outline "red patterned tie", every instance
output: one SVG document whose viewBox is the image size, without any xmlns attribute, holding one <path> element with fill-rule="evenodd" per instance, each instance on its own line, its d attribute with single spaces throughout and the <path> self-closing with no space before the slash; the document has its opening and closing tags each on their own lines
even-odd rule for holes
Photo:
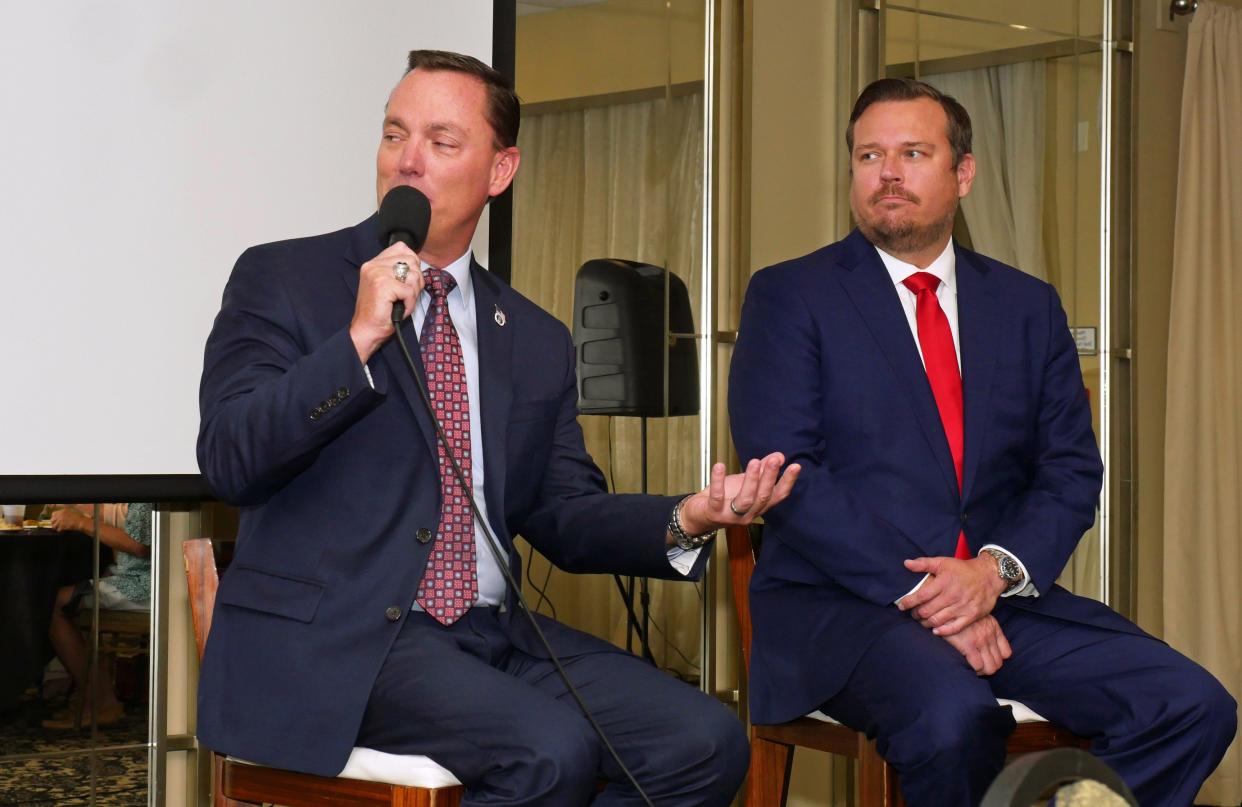
<svg viewBox="0 0 1242 807">
<path fill-rule="evenodd" d="M 927 374 L 950 450 L 960 492 L 963 479 L 963 391 L 957 357 L 949 324 L 936 296 L 936 291 L 942 281 L 934 275 L 926 272 L 919 272 L 905 279 L 902 283 L 917 296 L 916 315 L 918 338 Z M 963 531 L 959 533 L 955 556 L 961 560 L 972 556 Z"/>
<path fill-rule="evenodd" d="M 453 624 L 472 606 L 478 595 L 473 516 L 468 495 L 457 479 L 442 443 L 437 441 L 442 500 L 439 530 L 424 572 L 416 602 L 443 625 Z M 441 269 L 425 268 L 424 275 L 431 299 L 420 337 L 420 348 L 429 392 L 436 414 L 465 478 L 466 486 L 472 486 L 471 433 L 466 378 L 460 342 L 448 312 L 447 295 L 456 285 L 455 278 Z"/>
</svg>

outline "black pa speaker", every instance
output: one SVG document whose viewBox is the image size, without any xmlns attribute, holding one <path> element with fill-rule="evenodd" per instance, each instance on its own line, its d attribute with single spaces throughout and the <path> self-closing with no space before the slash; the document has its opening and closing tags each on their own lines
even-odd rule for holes
<svg viewBox="0 0 1242 807">
<path fill-rule="evenodd" d="M 575 280 L 573 334 L 576 351 L 580 411 L 584 414 L 654 417 L 693 415 L 699 412 L 697 359 L 692 315 L 687 289 L 681 279 L 659 267 L 619 259 L 593 259 L 582 265 Z M 666 282 L 668 286 L 669 319 L 667 333 L 664 319 Z M 664 405 L 666 360 L 668 372 L 667 410 Z"/>
</svg>

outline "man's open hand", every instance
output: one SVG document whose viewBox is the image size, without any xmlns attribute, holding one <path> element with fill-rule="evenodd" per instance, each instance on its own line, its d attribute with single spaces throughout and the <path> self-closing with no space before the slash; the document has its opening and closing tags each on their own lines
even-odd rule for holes
<svg viewBox="0 0 1242 807">
<path fill-rule="evenodd" d="M 909 570 L 930 575 L 918 589 L 898 601 L 898 607 L 904 611 L 910 611 L 926 627 L 931 628 L 936 635 L 947 637 L 955 634 L 991 613 L 1000 594 L 1004 591 L 1005 582 L 997 573 L 996 561 L 985 553 L 979 557 L 961 560 L 948 557 L 935 557 L 907 560 L 903 563 Z"/>
<path fill-rule="evenodd" d="M 713 466 L 709 485 L 686 500 L 681 512 L 682 527 L 690 534 L 700 534 L 732 525 L 746 525 L 787 498 L 800 472 L 800 464 L 791 464 L 781 472 L 785 459 L 783 454 L 774 452 L 761 459 L 751 459 L 743 473 L 725 475 L 725 465 L 718 463 Z"/>
</svg>

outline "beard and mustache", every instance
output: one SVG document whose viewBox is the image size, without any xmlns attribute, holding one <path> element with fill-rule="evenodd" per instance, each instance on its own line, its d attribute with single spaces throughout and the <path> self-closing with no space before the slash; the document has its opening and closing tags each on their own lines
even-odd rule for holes
<svg viewBox="0 0 1242 807">
<path fill-rule="evenodd" d="M 952 231 L 957 206 L 953 205 L 941 219 L 924 224 L 915 221 L 910 218 L 891 220 L 882 213 L 870 213 L 885 196 L 896 196 L 916 204 L 921 204 L 921 198 L 899 186 L 891 184 L 881 187 L 869 200 L 870 206 L 864 210 L 854 209 L 854 216 L 859 230 L 874 245 L 894 256 L 919 252 L 936 244 Z"/>
</svg>

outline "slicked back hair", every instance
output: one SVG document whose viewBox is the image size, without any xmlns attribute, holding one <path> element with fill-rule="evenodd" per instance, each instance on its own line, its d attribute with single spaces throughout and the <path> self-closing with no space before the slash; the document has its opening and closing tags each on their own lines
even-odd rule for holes
<svg viewBox="0 0 1242 807">
<path fill-rule="evenodd" d="M 845 133 L 848 152 L 852 155 L 854 142 L 854 125 L 868 107 L 876 103 L 891 101 L 909 101 L 925 98 L 935 101 L 945 112 L 948 122 L 947 138 L 951 147 L 954 169 L 958 166 L 965 155 L 972 152 L 972 127 L 968 112 L 956 99 L 923 82 L 906 78 L 882 78 L 871 83 L 862 91 L 855 103 Z"/>
<path fill-rule="evenodd" d="M 487 103 L 485 115 L 492 129 L 497 150 L 516 146 L 520 120 L 520 102 L 511 81 L 502 74 L 476 58 L 453 52 L 434 50 L 413 50 L 408 53 L 407 68 L 403 76 L 415 70 L 456 72 L 474 76 L 483 82 L 486 91 Z"/>
</svg>

